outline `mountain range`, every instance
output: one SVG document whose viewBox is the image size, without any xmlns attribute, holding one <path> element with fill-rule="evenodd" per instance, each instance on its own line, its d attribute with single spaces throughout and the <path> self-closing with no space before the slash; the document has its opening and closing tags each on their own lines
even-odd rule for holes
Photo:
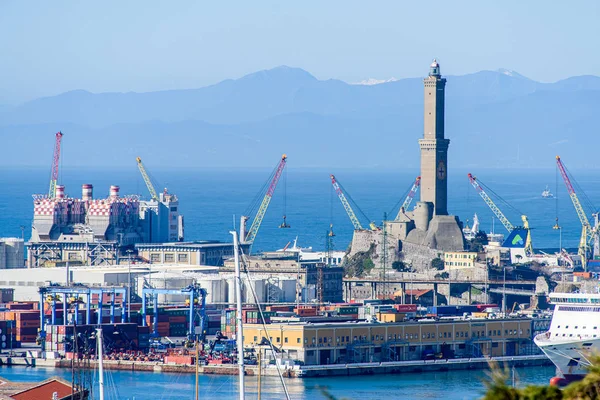
<svg viewBox="0 0 600 400">
<path fill-rule="evenodd" d="M 55 131 L 63 131 L 63 166 L 131 166 L 136 156 L 141 156 L 150 168 L 171 167 L 268 167 L 274 165 L 282 153 L 288 153 L 290 167 L 416 168 L 419 163 L 418 139 L 423 135 L 423 78 L 378 81 L 368 79 L 361 84 L 351 84 L 338 80 L 320 80 L 302 69 L 282 66 L 202 88 L 141 93 L 94 93 L 78 90 L 0 108 L 0 135 L 8 149 L 0 161 L 0 166 L 47 166 L 51 157 Z M 448 165 L 467 168 L 552 168 L 555 154 L 560 154 L 568 165 L 577 168 L 600 168 L 595 152 L 597 126 L 593 118 L 600 106 L 600 78 L 595 76 L 578 76 L 552 83 L 537 82 L 512 71 L 498 70 L 446 77 L 446 136 L 451 140 Z"/>
</svg>

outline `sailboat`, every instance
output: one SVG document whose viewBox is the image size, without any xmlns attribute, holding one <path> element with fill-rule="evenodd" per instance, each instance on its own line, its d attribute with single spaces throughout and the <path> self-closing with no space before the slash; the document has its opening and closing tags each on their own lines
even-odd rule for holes
<svg viewBox="0 0 600 400">
<path fill-rule="evenodd" d="M 544 191 L 542 193 L 542 197 L 545 198 L 553 198 L 553 194 L 550 191 L 547 185 Z"/>
</svg>

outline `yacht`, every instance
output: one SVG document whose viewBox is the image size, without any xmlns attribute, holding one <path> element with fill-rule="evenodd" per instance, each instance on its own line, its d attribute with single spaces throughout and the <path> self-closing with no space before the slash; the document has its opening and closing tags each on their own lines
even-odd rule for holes
<svg viewBox="0 0 600 400">
<path fill-rule="evenodd" d="M 600 351 L 600 294 L 568 293 L 552 293 L 549 297 L 551 302 L 555 307 L 549 331 L 535 336 L 534 342 L 555 365 L 560 376 L 551 379 L 552 384 L 562 385 L 582 378 L 587 374 L 587 369 L 590 365 L 589 357 L 592 353 Z"/>
<path fill-rule="evenodd" d="M 550 191 L 547 185 L 545 189 L 542 193 L 542 197 L 545 198 L 553 198 L 553 194 Z"/>
</svg>

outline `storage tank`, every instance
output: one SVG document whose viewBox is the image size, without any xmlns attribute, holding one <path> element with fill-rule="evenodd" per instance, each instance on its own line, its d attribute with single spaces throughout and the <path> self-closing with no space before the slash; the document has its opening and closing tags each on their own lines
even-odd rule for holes
<svg viewBox="0 0 600 400">
<path fill-rule="evenodd" d="M 24 268 L 24 240 L 19 238 L 5 238 L 0 240 L 1 244 L 0 247 L 0 253 L 5 253 L 0 255 L 0 267 L 8 269 L 19 268 Z"/>
<path fill-rule="evenodd" d="M 181 274 L 170 272 L 161 272 L 159 273 L 148 274 L 141 277 L 148 286 L 148 284 L 157 289 L 182 289 L 194 284 L 194 278 Z M 158 295 L 158 301 L 160 305 L 165 304 L 180 304 L 186 302 L 184 301 L 190 297 L 187 295 Z M 138 289 L 144 286 L 138 284 Z"/>
<path fill-rule="evenodd" d="M 227 302 L 228 290 L 228 286 L 226 280 L 219 277 L 220 276 L 210 277 L 196 280 L 199 285 L 207 291 L 207 296 L 206 303 L 223 303 Z"/>
<path fill-rule="evenodd" d="M 281 281 L 281 282 L 283 297 L 281 300 L 283 302 L 295 302 L 296 300 L 297 281 L 292 279 L 286 279 Z"/>
</svg>

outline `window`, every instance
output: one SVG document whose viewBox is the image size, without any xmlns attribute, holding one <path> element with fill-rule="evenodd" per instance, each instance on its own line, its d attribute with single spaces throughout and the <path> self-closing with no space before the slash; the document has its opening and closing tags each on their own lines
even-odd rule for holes
<svg viewBox="0 0 600 400">
<path fill-rule="evenodd" d="M 161 259 L 160 254 L 158 253 L 151 253 L 150 256 L 150 262 L 153 263 L 160 263 Z"/>
<path fill-rule="evenodd" d="M 178 254 L 178 262 L 183 263 L 188 262 L 188 254 Z"/>
<path fill-rule="evenodd" d="M 254 336 L 253 339 L 254 342 L 257 342 L 257 336 Z"/>
<path fill-rule="evenodd" d="M 284 340 L 285 343 L 288 343 L 288 337 L 285 337 Z"/>
<path fill-rule="evenodd" d="M 297 338 L 297 343 L 300 344 L 301 343 L 301 339 L 299 338 Z"/>
<path fill-rule="evenodd" d="M 174 254 L 170 253 L 166 253 L 164 258 L 165 262 L 166 263 L 170 263 L 174 262 L 175 259 Z"/>
</svg>

